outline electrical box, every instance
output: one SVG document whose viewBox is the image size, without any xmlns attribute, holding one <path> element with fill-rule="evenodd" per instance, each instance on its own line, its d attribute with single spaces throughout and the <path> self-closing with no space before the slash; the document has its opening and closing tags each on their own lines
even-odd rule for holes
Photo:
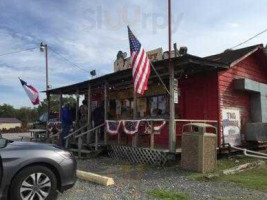
<svg viewBox="0 0 267 200">
<path fill-rule="evenodd" d="M 256 123 L 247 123 L 246 126 L 246 141 L 259 142 L 267 142 L 267 123 L 258 122 Z"/>
</svg>

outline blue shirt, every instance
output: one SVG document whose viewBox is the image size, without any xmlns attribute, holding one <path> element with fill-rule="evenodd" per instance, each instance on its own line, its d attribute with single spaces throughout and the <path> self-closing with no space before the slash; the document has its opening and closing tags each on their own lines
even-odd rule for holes
<svg viewBox="0 0 267 200">
<path fill-rule="evenodd" d="M 63 107 L 62 109 L 61 116 L 62 124 L 66 124 L 71 125 L 73 121 L 71 112 L 70 111 L 67 107 Z"/>
</svg>

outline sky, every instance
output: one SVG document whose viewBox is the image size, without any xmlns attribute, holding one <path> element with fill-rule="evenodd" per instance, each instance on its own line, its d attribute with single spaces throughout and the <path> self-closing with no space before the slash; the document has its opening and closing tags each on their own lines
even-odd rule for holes
<svg viewBox="0 0 267 200">
<path fill-rule="evenodd" d="M 113 64 L 119 50 L 129 53 L 129 45 L 127 31 L 128 24 L 146 50 L 162 47 L 166 51 L 168 46 L 167 29 L 167 0 L 81 0 L 77 1 L 69 0 L 0 0 L 0 104 L 7 103 L 17 108 L 22 107 L 32 107 L 31 103 L 27 97 L 18 80 L 18 76 L 41 91 L 45 89 L 45 54 L 39 50 L 39 45 L 42 41 L 48 45 L 49 74 L 49 85 L 54 88 L 90 79 L 90 71 L 96 68 L 97 76 L 113 72 Z M 221 1 L 217 0 L 172 0 L 172 43 L 176 42 L 178 46 L 186 46 L 189 53 L 201 57 L 219 53 L 242 42 L 267 28 L 267 0 L 227 0 Z M 262 43 L 266 46 L 267 40 L 267 32 L 240 47 Z M 10 52 L 14 52 L 35 47 L 35 49 L 18 53 L 3 55 Z M 42 93 L 41 100 L 45 97 Z"/>
</svg>

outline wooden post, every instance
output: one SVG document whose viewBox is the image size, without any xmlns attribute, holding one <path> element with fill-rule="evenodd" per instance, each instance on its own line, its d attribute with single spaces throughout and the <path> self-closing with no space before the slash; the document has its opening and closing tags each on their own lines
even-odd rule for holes
<svg viewBox="0 0 267 200">
<path fill-rule="evenodd" d="M 76 170 L 77 178 L 82 179 L 80 180 L 84 180 L 86 181 L 95 183 L 106 186 L 113 185 L 115 184 L 113 179 L 111 178 L 100 175 L 87 172 L 78 170 Z"/>
<path fill-rule="evenodd" d="M 118 133 L 118 145 L 120 145 L 121 137 L 120 130 Z"/>
<path fill-rule="evenodd" d="M 77 87 L 76 94 L 76 114 L 75 127 L 78 128 L 79 116 L 79 90 Z"/>
<path fill-rule="evenodd" d="M 137 95 L 133 87 L 133 98 L 134 96 L 133 103 L 133 119 L 135 120 L 137 117 Z M 138 133 L 135 133 L 132 138 L 132 145 L 133 147 L 137 147 Z"/>
<path fill-rule="evenodd" d="M 61 117 L 62 113 L 61 114 L 62 110 L 63 102 L 62 92 L 60 92 L 59 103 L 59 121 L 61 121 Z"/>
<path fill-rule="evenodd" d="M 105 123 L 108 118 L 107 113 L 108 104 L 107 93 L 107 83 L 105 83 L 104 88 L 104 121 Z M 106 127 L 104 127 L 104 144 L 107 145 L 107 134 Z"/>
<path fill-rule="evenodd" d="M 69 144 L 69 138 L 67 138 L 65 142 L 65 148 L 68 148 Z"/>
<path fill-rule="evenodd" d="M 91 123 L 91 87 L 89 83 L 88 88 L 88 98 L 87 96 L 88 100 L 87 98 L 88 113 L 88 122 L 87 120 L 88 125 L 89 125 L 87 130 L 90 130 L 92 128 Z M 87 144 L 91 143 L 90 142 L 90 134 L 91 133 L 87 134 Z"/>
<path fill-rule="evenodd" d="M 169 113 L 170 113 L 169 124 L 169 151 L 171 152 L 175 152 L 176 150 L 176 131 L 175 124 L 176 126 L 174 119 L 175 121 L 175 115 L 174 96 L 174 72 L 173 65 L 171 61 L 171 49 L 172 51 L 171 44 L 171 0 L 168 0 L 168 21 L 169 27 L 168 25 L 169 44 L 169 86 L 170 84 L 169 89 L 170 94 L 169 97 L 170 108 Z"/>
<path fill-rule="evenodd" d="M 99 134 L 101 130 L 101 128 L 99 128 L 95 130 L 95 149 L 97 152 L 98 148 L 98 140 Z"/>
<path fill-rule="evenodd" d="M 150 142 L 150 148 L 153 149 L 154 149 L 154 125 L 152 120 L 151 122 L 151 129 Z"/>
<path fill-rule="evenodd" d="M 82 138 L 80 136 L 78 139 L 78 157 L 81 158 L 82 142 Z"/>
<path fill-rule="evenodd" d="M 62 92 L 60 92 L 59 101 L 59 116 L 58 118 L 60 123 L 62 120 L 62 113 L 63 99 Z M 58 140 L 60 141 L 60 142 L 59 142 L 62 146 L 61 141 L 60 138 L 62 134 L 62 123 L 61 126 L 61 131 L 58 131 L 57 135 L 58 133 Z M 54 144 L 56 140 L 56 139 L 54 136 L 52 139 L 52 144 Z"/>
</svg>

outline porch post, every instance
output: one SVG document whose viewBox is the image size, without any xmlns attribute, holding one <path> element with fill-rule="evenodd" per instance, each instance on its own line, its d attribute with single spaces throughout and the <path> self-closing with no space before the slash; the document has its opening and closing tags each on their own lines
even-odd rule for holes
<svg viewBox="0 0 267 200">
<path fill-rule="evenodd" d="M 63 102 L 62 92 L 60 92 L 59 101 L 59 121 L 61 121 L 61 116 L 62 112 L 61 114 L 62 110 L 62 106 Z"/>
<path fill-rule="evenodd" d="M 46 130 L 46 138 L 49 138 L 49 134 L 48 127 L 49 120 L 50 106 L 50 94 L 51 93 L 47 92 L 47 115 Z"/>
<path fill-rule="evenodd" d="M 76 94 L 76 114 L 75 127 L 78 128 L 79 116 L 79 90 L 77 87 Z"/>
<path fill-rule="evenodd" d="M 133 101 L 133 119 L 135 120 L 137 117 L 137 95 L 133 87 L 133 98 L 134 96 Z M 133 135 L 132 140 L 132 145 L 133 147 L 137 147 L 138 133 L 137 133 Z"/>
<path fill-rule="evenodd" d="M 107 96 L 107 83 L 105 83 L 104 88 L 104 121 L 105 119 L 104 123 L 105 123 L 108 117 L 107 116 L 108 101 Z M 107 145 L 107 134 L 106 127 L 104 127 L 104 144 Z"/>
<path fill-rule="evenodd" d="M 88 126 L 88 130 L 92 128 L 91 125 L 91 86 L 89 83 L 88 88 L 88 92 L 87 96 L 88 95 L 87 99 L 88 113 L 88 122 L 87 120 Z M 87 144 L 91 143 L 90 142 L 90 134 L 87 134 Z"/>
<path fill-rule="evenodd" d="M 154 149 L 154 125 L 152 120 L 151 122 L 151 129 L 150 142 L 150 148 L 153 149 Z"/>
<path fill-rule="evenodd" d="M 174 72 L 173 65 L 171 61 L 171 50 L 172 52 L 171 43 L 171 0 L 168 0 L 168 21 L 169 27 L 168 25 L 169 44 L 169 85 L 170 85 L 169 89 L 170 93 L 169 98 L 170 108 L 169 113 L 170 113 L 169 122 L 169 151 L 172 152 L 176 152 L 176 129 L 175 124 L 176 126 L 174 119 L 175 121 L 175 115 L 174 96 Z"/>
</svg>

